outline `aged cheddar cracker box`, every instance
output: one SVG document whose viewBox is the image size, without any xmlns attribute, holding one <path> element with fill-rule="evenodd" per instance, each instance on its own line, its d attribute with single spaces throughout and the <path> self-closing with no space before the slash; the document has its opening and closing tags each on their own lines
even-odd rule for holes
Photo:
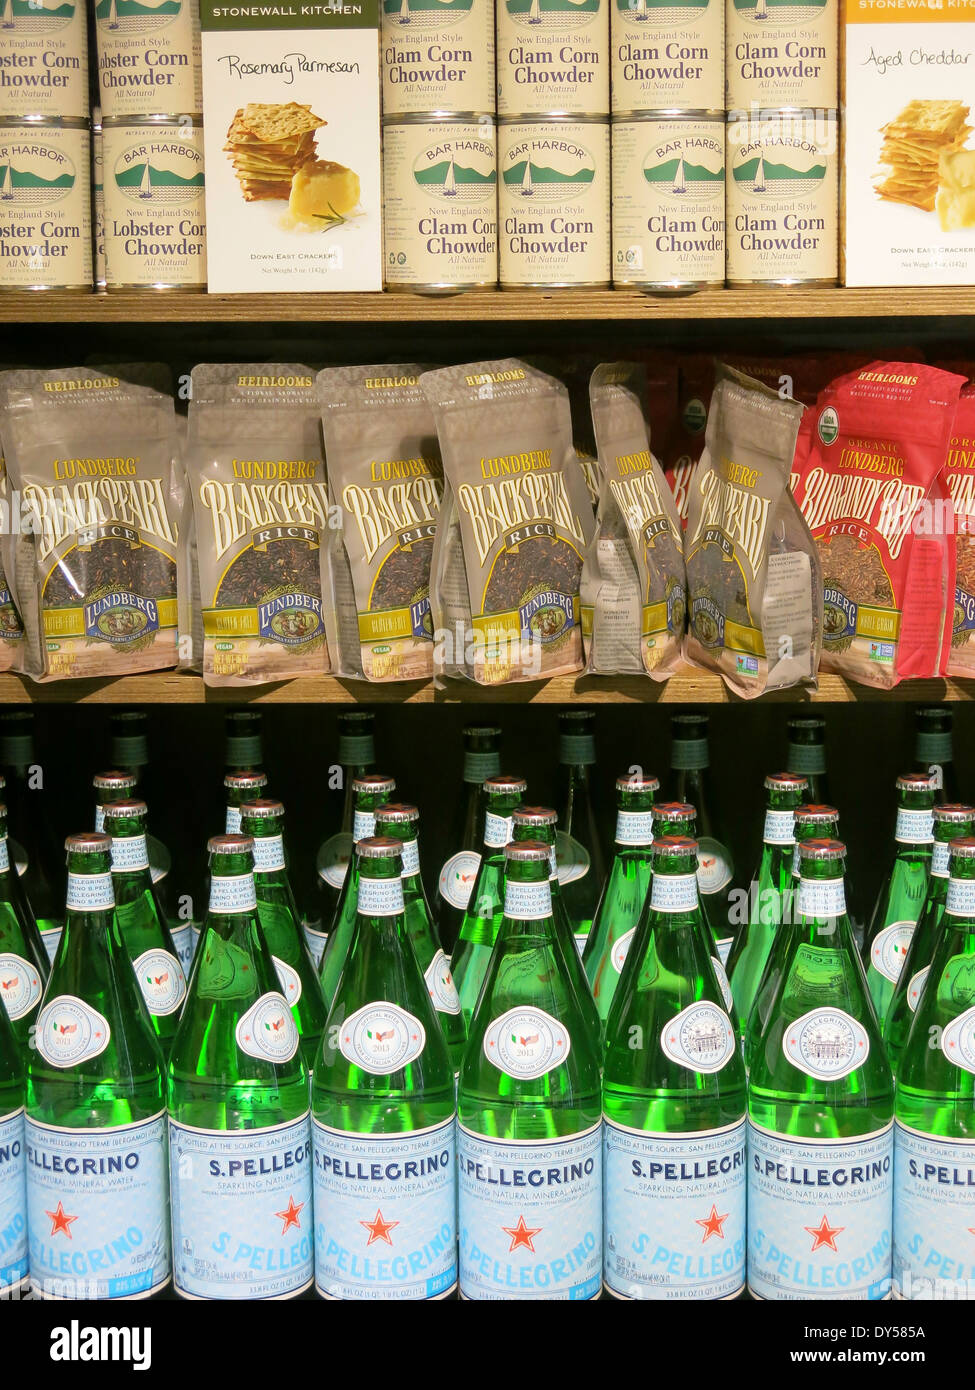
<svg viewBox="0 0 975 1390">
<path fill-rule="evenodd" d="M 975 283 L 975 34 L 975 0 L 925 0 L 914 5 L 907 0 L 844 0 L 845 84 L 844 160 L 845 166 L 844 254 L 845 282 L 849 286 L 958 285 Z"/>
<path fill-rule="evenodd" d="M 378 0 L 329 0 L 325 3 L 284 0 L 278 3 L 224 5 L 214 0 L 200 0 L 207 183 L 206 196 L 210 292 L 358 291 L 382 288 L 382 224 L 379 115 Z"/>
</svg>

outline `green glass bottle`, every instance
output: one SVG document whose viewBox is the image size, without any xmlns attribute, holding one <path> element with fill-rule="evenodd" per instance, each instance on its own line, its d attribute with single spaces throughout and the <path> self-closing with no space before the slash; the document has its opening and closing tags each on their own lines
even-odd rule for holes
<svg viewBox="0 0 975 1390">
<path fill-rule="evenodd" d="M 15 1034 L 3 1003 L 0 998 L 0 1301 L 26 1292 L 29 1270 L 29 1248 L 27 1216 L 23 1049 Z"/>
<path fill-rule="evenodd" d="M 526 841 L 507 845 L 504 910 L 497 941 L 472 1021 L 460 1079 L 457 1142 L 461 1296 L 478 1300 L 539 1299 L 590 1300 L 599 1296 L 602 1239 L 600 1055 L 587 1033 L 557 937 L 551 906 L 550 847 L 542 842 Z"/>
<path fill-rule="evenodd" d="M 320 981 L 302 932 L 300 918 L 289 879 L 283 836 L 284 805 L 273 799 L 259 799 L 241 804 L 241 833 L 253 840 L 254 878 L 259 920 L 277 974 L 280 991 L 287 1002 L 300 1040 L 301 1055 L 310 1078 L 325 1024 L 326 1009 Z"/>
<path fill-rule="evenodd" d="M 340 1299 L 427 1300 L 448 1297 L 457 1283 L 454 1071 L 436 1012 L 409 936 L 403 890 L 401 840 L 390 837 L 363 837 L 356 846 L 358 895 L 354 934 L 316 1065 L 313 1084 L 315 1177 L 316 1287 L 323 1297 Z"/>
<path fill-rule="evenodd" d="M 49 973 L 48 957 L 32 912 L 15 873 L 10 869 L 6 824 L 6 807 L 0 804 L 0 1002 L 4 1005 L 14 1037 L 26 1056 Z M 2 1255 L 2 1225 L 0 1225 L 0 1258 Z"/>
<path fill-rule="evenodd" d="M 312 1169 L 308 1078 L 300 1053 L 298 1032 L 280 988 L 274 964 L 258 920 L 252 838 L 226 835 L 209 840 L 209 907 L 170 1061 L 168 1081 L 175 1290 L 184 1297 L 202 1299 L 281 1299 L 295 1297 L 311 1286 L 313 1275 Z"/>
<path fill-rule="evenodd" d="M 713 964 L 714 941 L 701 915 L 697 875 L 697 843 L 693 838 L 674 835 L 655 840 L 649 909 L 630 948 L 607 1022 L 603 1085 L 605 1219 L 604 1283 L 614 1297 L 634 1299 L 726 1299 L 738 1296 L 745 1281 L 746 1131 L 745 1074 L 736 1035 Z"/>
<path fill-rule="evenodd" d="M 103 828 L 111 838 L 112 874 L 118 924 L 124 945 L 129 955 L 164 1060 L 168 1058 L 186 991 L 186 981 L 150 871 L 146 830 L 147 806 L 142 800 L 126 799 L 107 804 L 104 808 Z"/>
<path fill-rule="evenodd" d="M 837 840 L 807 839 L 800 846 L 801 876 L 792 925 L 783 926 L 790 944 L 769 1014 L 755 1047 L 749 1077 L 748 1287 L 755 1297 L 781 1300 L 886 1298 L 890 1291 L 893 1081 L 846 912 L 843 882 L 845 846 Z"/>
<path fill-rule="evenodd" d="M 606 876 L 606 859 L 602 840 L 597 788 L 591 777 L 591 770 L 596 764 L 595 737 L 595 713 L 590 710 L 567 709 L 559 712 L 559 777 L 558 806 L 559 816 L 556 851 L 560 887 L 566 911 L 573 927 L 577 950 L 582 954 L 590 931 Z"/>
<path fill-rule="evenodd" d="M 517 843 L 528 840 L 540 841 L 549 845 L 552 851 L 550 881 L 552 912 L 556 936 L 565 958 L 566 972 L 575 991 L 579 1007 L 589 1037 L 598 1045 L 600 1034 L 600 1019 L 577 947 L 572 923 L 568 916 L 558 876 L 557 857 L 557 812 L 551 808 L 531 806 L 515 808 L 512 817 L 512 842 Z"/>
<path fill-rule="evenodd" d="M 735 887 L 735 865 L 723 824 L 717 819 L 711 780 L 707 714 L 678 714 L 671 717 L 671 793 L 674 800 L 692 804 L 697 812 L 699 855 L 699 888 L 715 933 L 721 962 L 726 968 L 736 929 L 730 919 Z"/>
<path fill-rule="evenodd" d="M 688 802 L 656 802 L 652 811 L 655 840 L 675 836 L 696 839 L 697 816 L 695 807 Z M 714 942 L 714 949 L 712 956 L 717 953 L 720 939 L 716 930 L 710 921 L 707 896 L 699 891 L 698 904 L 702 919 Z M 728 978 L 719 957 L 719 980 Z"/>
<path fill-rule="evenodd" d="M 958 782 L 953 749 L 953 715 L 951 709 L 946 707 L 929 707 L 915 709 L 915 729 L 914 766 L 918 772 L 932 776 L 935 783 L 937 804 L 959 804 Z"/>
<path fill-rule="evenodd" d="M 806 778 L 809 804 L 830 804 L 825 744 L 826 722 L 823 718 L 798 717 L 787 720 L 787 731 L 788 739 L 785 766 L 787 772 L 799 775 Z"/>
<path fill-rule="evenodd" d="M 345 876 L 334 914 L 329 926 L 328 936 L 319 971 L 327 1015 L 334 999 L 340 975 L 346 961 L 353 934 L 358 895 L 357 881 L 358 861 L 354 857 Z M 352 779 L 353 812 L 352 817 L 352 845 L 375 834 L 375 808 L 390 800 L 395 790 L 395 781 L 385 774 L 366 773 Z"/>
<path fill-rule="evenodd" d="M 66 842 L 68 876 L 64 927 L 37 1021 L 34 1050 L 28 1064 L 26 1101 L 27 1183 L 31 1284 L 44 1298 L 139 1299 L 163 1290 L 170 1278 L 170 1240 L 163 1061 L 115 914 L 109 835 L 94 833 L 70 836 Z"/>
<path fill-rule="evenodd" d="M 745 1022 L 749 1016 L 780 923 L 791 919 L 792 874 L 795 850 L 795 811 L 805 797 L 807 786 L 805 776 L 783 773 L 766 777 L 764 784 L 767 797 L 761 854 L 749 896 L 747 920 L 738 932 L 728 960 L 728 972 L 738 1017 Z"/>
<path fill-rule="evenodd" d="M 129 772 L 111 771 L 94 775 L 92 783 L 95 797 L 94 827 L 100 833 L 104 832 L 104 808 L 113 802 L 134 797 L 137 783 L 135 775 Z"/>
<path fill-rule="evenodd" d="M 2 794 L 8 810 L 9 856 L 31 905 L 49 960 L 55 958 L 63 924 L 63 835 L 58 829 L 57 805 L 45 780 L 43 764 L 38 761 L 35 745 L 33 712 L 20 710 L 0 715 L 0 764 L 6 775 Z"/>
<path fill-rule="evenodd" d="M 933 843 L 933 810 L 936 789 L 931 775 L 898 776 L 896 784 L 898 800 L 894 861 L 876 901 L 863 950 L 863 956 L 871 998 L 882 1028 L 919 918 L 927 896 Z"/>
<path fill-rule="evenodd" d="M 464 729 L 463 792 L 459 813 L 451 820 L 450 852 L 441 869 L 438 886 L 438 921 L 441 944 L 448 957 L 452 953 L 477 875 L 483 838 L 484 804 L 483 783 L 500 772 L 500 728 L 496 726 L 472 726 Z"/>
<path fill-rule="evenodd" d="M 225 820 L 224 833 L 228 835 L 241 835 L 241 808 L 244 803 L 253 802 L 265 796 L 268 779 L 266 774 L 259 770 L 247 769 L 225 774 L 224 780 L 225 809 Z"/>
<path fill-rule="evenodd" d="M 618 777 L 616 781 L 617 812 L 614 857 L 583 955 L 583 963 L 605 1034 L 605 1024 L 623 965 L 649 891 L 654 833 L 652 810 L 659 782 L 656 776 L 639 773 Z"/>
<path fill-rule="evenodd" d="M 933 955 L 942 937 L 942 925 L 949 882 L 949 859 L 950 841 L 971 836 L 975 819 L 975 808 L 957 804 L 936 804 L 933 810 L 934 828 L 931 867 L 927 896 L 896 984 L 883 1028 L 884 1040 L 892 1070 L 896 1078 L 902 1053 L 924 989 Z"/>
<path fill-rule="evenodd" d="M 337 763 L 328 769 L 328 789 L 341 789 L 343 794 L 342 807 L 337 830 L 324 841 L 318 851 L 316 861 L 320 907 L 320 938 L 310 943 L 313 957 L 321 961 L 329 931 L 336 915 L 354 848 L 355 781 L 372 773 L 376 764 L 374 736 L 374 715 L 367 711 L 352 711 L 338 715 L 338 738 Z"/>
<path fill-rule="evenodd" d="M 949 876 L 940 937 L 935 948 L 928 977 L 899 1062 L 896 1091 L 893 1279 L 895 1291 L 903 1299 L 972 1299 L 975 1276 L 972 1235 L 973 1218 L 972 1187 L 975 1182 L 975 839 L 964 837 L 950 843 Z"/>
<path fill-rule="evenodd" d="M 156 814 L 165 814 L 170 808 L 166 800 L 169 789 L 158 767 L 151 762 L 149 750 L 149 718 L 144 711 L 118 710 L 111 715 L 110 766 L 136 778 L 130 794 L 155 807 Z M 168 917 L 170 910 L 169 892 L 172 857 L 169 848 L 157 837 L 149 833 L 146 838 L 151 875 L 159 900 Z"/>
<path fill-rule="evenodd" d="M 512 813 L 521 803 L 527 788 L 525 779 L 518 776 L 499 774 L 484 782 L 485 811 L 483 851 L 474 886 L 451 959 L 453 979 L 460 999 L 465 1028 L 469 1036 L 470 1024 L 487 971 L 502 919 L 504 899 L 505 847 L 510 842 L 513 830 Z"/>
</svg>

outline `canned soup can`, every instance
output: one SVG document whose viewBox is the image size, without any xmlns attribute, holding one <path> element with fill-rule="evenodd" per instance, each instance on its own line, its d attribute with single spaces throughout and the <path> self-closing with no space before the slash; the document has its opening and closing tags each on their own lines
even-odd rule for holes
<svg viewBox="0 0 975 1390">
<path fill-rule="evenodd" d="M 102 292 L 106 286 L 105 263 L 105 236 L 103 131 L 100 111 L 96 108 L 93 112 L 91 132 L 92 194 L 93 243 L 94 261 L 93 267 L 95 288 Z"/>
<path fill-rule="evenodd" d="M 500 117 L 561 115 L 608 117 L 610 97 L 609 0 L 497 0 L 497 109 Z"/>
<path fill-rule="evenodd" d="M 90 138 L 87 122 L 42 120 L 26 122 L 3 118 L 0 122 L 0 289 L 92 289 L 92 239 L 90 179 Z"/>
<path fill-rule="evenodd" d="M 503 121 L 499 130 L 500 287 L 504 288 L 604 287 L 610 283 L 610 134 L 608 121 L 567 119 Z"/>
<path fill-rule="evenodd" d="M 89 112 L 89 85 L 87 51 L 87 20 L 84 0 L 1 0 L 0 14 L 0 116 L 39 116 L 64 119 L 87 119 Z"/>
<path fill-rule="evenodd" d="M 383 118 L 409 114 L 445 114 L 495 110 L 495 19 L 494 0 L 383 0 L 381 19 L 382 29 Z"/>
<path fill-rule="evenodd" d="M 839 0 L 727 0 L 726 108 L 730 111 L 739 110 L 798 108 L 835 109 L 838 105 Z"/>
<path fill-rule="evenodd" d="M 107 289 L 135 288 L 203 290 L 206 284 L 205 184 L 202 123 L 190 117 L 163 116 L 147 118 L 103 119 L 103 174 L 105 221 L 105 268 Z"/>
<path fill-rule="evenodd" d="M 727 281 L 733 285 L 759 283 L 783 285 L 836 282 L 838 269 L 838 222 L 839 162 L 836 113 L 765 112 L 756 114 L 732 113 L 728 119 L 727 164 Z"/>
<path fill-rule="evenodd" d="M 145 3 L 141 0 L 96 0 L 95 13 L 101 107 L 104 119 L 148 115 L 164 112 L 202 112 L 201 44 L 198 0 L 165 0 L 161 3 Z"/>
<path fill-rule="evenodd" d="M 384 124 L 383 153 L 385 276 L 387 289 L 434 294 L 454 293 L 479 286 L 494 286 L 497 281 L 497 147 L 494 117 L 470 115 L 462 119 L 402 118 Z"/>
<path fill-rule="evenodd" d="M 617 115 L 654 111 L 724 110 L 725 81 L 724 0 L 679 0 L 675 4 L 656 3 L 652 0 L 612 0 L 612 112 Z"/>
<path fill-rule="evenodd" d="M 725 120 L 723 112 L 702 112 L 615 120 L 612 131 L 612 269 L 614 285 L 636 286 L 655 291 L 682 291 L 723 284 L 725 269 Z"/>
</svg>

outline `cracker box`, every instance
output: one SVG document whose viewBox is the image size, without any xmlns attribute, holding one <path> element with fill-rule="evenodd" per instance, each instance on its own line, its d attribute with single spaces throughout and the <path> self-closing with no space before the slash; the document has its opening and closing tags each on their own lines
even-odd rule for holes
<svg viewBox="0 0 975 1390">
<path fill-rule="evenodd" d="M 360 291 L 382 288 L 382 222 L 379 125 L 378 0 L 327 0 L 323 4 L 292 0 L 280 3 L 228 6 L 212 0 L 201 0 L 209 292 Z"/>
<path fill-rule="evenodd" d="M 975 0 L 931 0 L 915 5 L 884 0 L 844 0 L 844 42 L 845 119 L 844 126 L 845 203 L 844 220 L 845 284 L 852 286 L 969 285 L 975 278 Z"/>
</svg>

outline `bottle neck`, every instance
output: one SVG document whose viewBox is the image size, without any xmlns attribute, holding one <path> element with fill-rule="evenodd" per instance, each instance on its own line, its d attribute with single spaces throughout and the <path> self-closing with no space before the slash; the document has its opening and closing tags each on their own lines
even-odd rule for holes
<svg viewBox="0 0 975 1390">
<path fill-rule="evenodd" d="M 393 876 L 374 876 L 371 864 L 367 869 L 361 862 L 358 882 L 357 915 L 360 929 L 367 928 L 371 925 L 381 929 L 387 929 L 401 925 L 404 911 L 404 895 L 402 878 L 397 873 Z"/>
<path fill-rule="evenodd" d="M 506 925 L 515 930 L 536 932 L 552 919 L 552 891 L 548 864 L 539 863 L 528 866 L 519 874 L 510 863 L 505 878 L 504 914 Z"/>
<path fill-rule="evenodd" d="M 655 867 L 650 893 L 650 910 L 654 926 L 669 928 L 683 927 L 695 921 L 699 909 L 698 882 L 695 862 L 689 858 L 685 861 L 670 865 L 664 870 L 659 865 Z"/>
<path fill-rule="evenodd" d="M 905 796 L 898 807 L 895 831 L 895 841 L 898 853 L 920 850 L 930 852 L 934 841 L 934 824 L 933 805 L 918 804 L 918 798 Z"/>
<path fill-rule="evenodd" d="M 115 878 L 140 877 L 144 874 L 149 876 L 149 865 L 145 830 L 141 830 L 133 834 L 123 836 L 112 834 L 111 858 L 112 862 L 112 872 Z"/>
<path fill-rule="evenodd" d="M 489 797 L 487 799 L 483 840 L 485 850 L 490 854 L 499 854 L 513 837 L 513 821 L 512 814 L 518 803 L 517 799 Z"/>
<path fill-rule="evenodd" d="M 217 867 L 211 867 L 208 921 L 224 934 L 243 922 L 249 923 L 257 907 L 253 868 L 248 861 L 246 864 L 222 864 Z"/>
</svg>

